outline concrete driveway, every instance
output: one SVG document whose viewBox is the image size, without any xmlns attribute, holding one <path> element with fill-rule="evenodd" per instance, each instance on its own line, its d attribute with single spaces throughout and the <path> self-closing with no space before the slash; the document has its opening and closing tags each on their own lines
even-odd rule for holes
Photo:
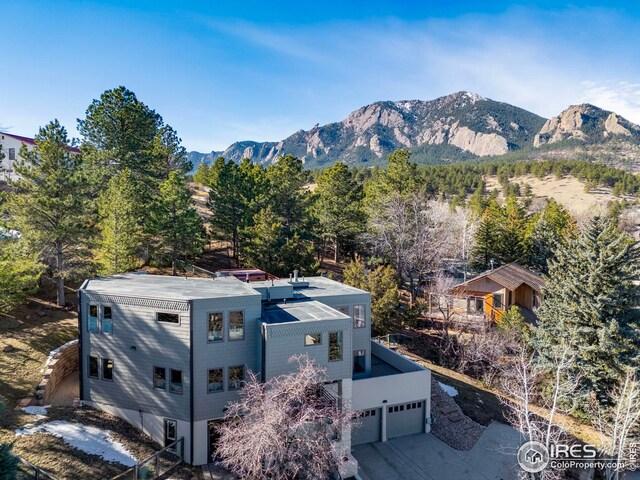
<svg viewBox="0 0 640 480">
<path fill-rule="evenodd" d="M 393 439 L 386 442 L 360 445 L 353 448 L 353 454 L 359 462 L 359 472 L 363 480 L 466 480 L 470 479 L 487 480 L 512 480 L 517 477 L 518 466 L 516 456 L 520 443 L 520 436 L 512 427 L 498 423 L 492 423 L 487 428 L 471 451 L 457 451 L 430 434 L 417 435 Z"/>
</svg>

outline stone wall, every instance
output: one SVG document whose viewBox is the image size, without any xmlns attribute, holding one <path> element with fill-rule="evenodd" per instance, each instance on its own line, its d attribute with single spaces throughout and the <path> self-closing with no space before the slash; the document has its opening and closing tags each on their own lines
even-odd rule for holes
<svg viewBox="0 0 640 480">
<path fill-rule="evenodd" d="M 43 378 L 36 390 L 36 398 L 40 405 L 47 405 L 49 399 L 55 392 L 61 382 L 71 373 L 78 372 L 79 368 L 78 345 L 78 340 L 74 340 L 63 345 L 57 349 L 51 352 L 43 370 Z"/>
</svg>

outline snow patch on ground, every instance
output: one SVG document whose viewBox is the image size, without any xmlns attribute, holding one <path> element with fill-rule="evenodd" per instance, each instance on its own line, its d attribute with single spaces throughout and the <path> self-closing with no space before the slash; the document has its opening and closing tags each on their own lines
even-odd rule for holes
<svg viewBox="0 0 640 480">
<path fill-rule="evenodd" d="M 53 359 L 55 355 L 69 346 L 78 343 L 78 339 L 75 339 L 70 341 L 51 351 L 50 351 L 49 355 L 41 372 L 42 373 L 46 370 L 48 366 Z"/>
<path fill-rule="evenodd" d="M 15 431 L 16 435 L 29 435 L 37 433 L 47 433 L 61 438 L 68 444 L 73 447 L 90 454 L 98 455 L 107 461 L 120 463 L 129 467 L 134 466 L 137 462 L 134 456 L 127 450 L 125 446 L 113 439 L 110 432 L 95 427 L 62 421 L 54 421 L 35 426 L 29 426 Z"/>
<path fill-rule="evenodd" d="M 438 381 L 439 386 L 440 386 L 445 393 L 451 397 L 453 397 L 457 396 L 459 392 L 458 391 L 457 389 L 451 386 Z"/>
<path fill-rule="evenodd" d="M 31 406 L 23 407 L 21 410 L 30 415 L 35 415 L 38 420 L 43 419 L 47 417 L 47 408 L 51 407 L 49 405 L 47 406 Z"/>
</svg>

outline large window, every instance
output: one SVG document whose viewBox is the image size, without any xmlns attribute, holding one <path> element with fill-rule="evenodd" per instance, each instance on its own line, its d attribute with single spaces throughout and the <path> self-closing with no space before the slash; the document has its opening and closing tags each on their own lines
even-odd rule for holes
<svg viewBox="0 0 640 480">
<path fill-rule="evenodd" d="M 179 314 L 162 312 L 157 312 L 157 317 L 156 317 L 158 322 L 170 323 L 179 324 Z"/>
<path fill-rule="evenodd" d="M 102 376 L 103 380 L 107 380 L 112 381 L 113 379 L 113 359 L 104 358 L 103 360 L 102 358 Z"/>
<path fill-rule="evenodd" d="M 231 311 L 229 314 L 229 340 L 240 340 L 244 339 L 244 311 Z"/>
<path fill-rule="evenodd" d="M 156 389 L 166 390 L 166 368 L 162 367 L 154 367 L 153 388 Z"/>
<path fill-rule="evenodd" d="M 89 332 L 96 333 L 99 331 L 98 324 L 98 305 L 93 305 L 93 304 L 89 306 L 88 324 L 88 328 Z"/>
<path fill-rule="evenodd" d="M 89 377 L 94 378 L 99 378 L 99 361 L 97 357 L 93 356 L 89 356 L 88 359 L 89 360 L 88 365 L 88 373 Z"/>
<path fill-rule="evenodd" d="M 182 395 L 183 391 L 182 371 L 178 370 L 170 369 L 170 393 L 178 394 Z"/>
<path fill-rule="evenodd" d="M 480 297 L 472 297 L 468 299 L 468 303 L 467 310 L 469 314 L 473 314 L 482 313 L 484 310 L 484 299 Z"/>
<path fill-rule="evenodd" d="M 113 334 L 112 313 L 112 306 L 103 306 L 102 325 L 102 332 L 106 334 Z"/>
<path fill-rule="evenodd" d="M 244 366 L 232 366 L 228 368 L 228 386 L 229 390 L 236 390 L 241 388 L 244 384 Z"/>
<path fill-rule="evenodd" d="M 504 308 L 504 295 L 501 293 L 494 293 L 493 296 L 493 308 L 496 309 L 500 310 Z"/>
<path fill-rule="evenodd" d="M 216 342 L 223 341 L 223 313 L 219 312 L 214 313 L 210 313 L 208 323 L 208 342 Z"/>
<path fill-rule="evenodd" d="M 9 160 L 15 160 L 16 158 L 16 149 L 14 148 L 9 148 L 8 151 Z"/>
<path fill-rule="evenodd" d="M 366 350 L 355 350 L 354 354 L 353 373 L 361 373 L 366 371 Z"/>
<path fill-rule="evenodd" d="M 305 337 L 305 346 L 310 346 L 317 345 L 321 344 L 321 333 L 317 333 L 313 334 L 306 334 Z"/>
<path fill-rule="evenodd" d="M 341 331 L 337 332 L 329 332 L 329 361 L 338 361 L 342 360 L 343 352 L 342 353 L 343 345 L 343 335 Z"/>
<path fill-rule="evenodd" d="M 365 318 L 365 306 L 363 305 L 355 305 L 354 308 L 354 328 L 361 328 L 365 327 L 366 323 Z"/>
<path fill-rule="evenodd" d="M 224 390 L 223 381 L 223 370 L 221 367 L 216 369 L 212 369 L 208 370 L 208 393 L 220 392 Z"/>
</svg>

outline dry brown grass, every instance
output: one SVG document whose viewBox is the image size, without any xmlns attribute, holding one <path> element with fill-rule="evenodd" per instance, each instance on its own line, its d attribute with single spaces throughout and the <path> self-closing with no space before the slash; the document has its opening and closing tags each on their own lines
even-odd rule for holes
<svg viewBox="0 0 640 480">
<path fill-rule="evenodd" d="M 511 178 L 510 183 L 530 184 L 534 196 L 541 197 L 553 198 L 559 203 L 566 207 L 570 212 L 576 215 L 582 215 L 606 208 L 608 203 L 620 199 L 612 194 L 611 189 L 602 187 L 585 192 L 585 184 L 572 176 L 567 176 L 559 179 L 552 175 L 547 176 L 542 179 L 530 175 Z M 485 176 L 486 186 L 488 191 L 496 189 L 501 193 L 501 188 L 496 176 Z"/>
</svg>

